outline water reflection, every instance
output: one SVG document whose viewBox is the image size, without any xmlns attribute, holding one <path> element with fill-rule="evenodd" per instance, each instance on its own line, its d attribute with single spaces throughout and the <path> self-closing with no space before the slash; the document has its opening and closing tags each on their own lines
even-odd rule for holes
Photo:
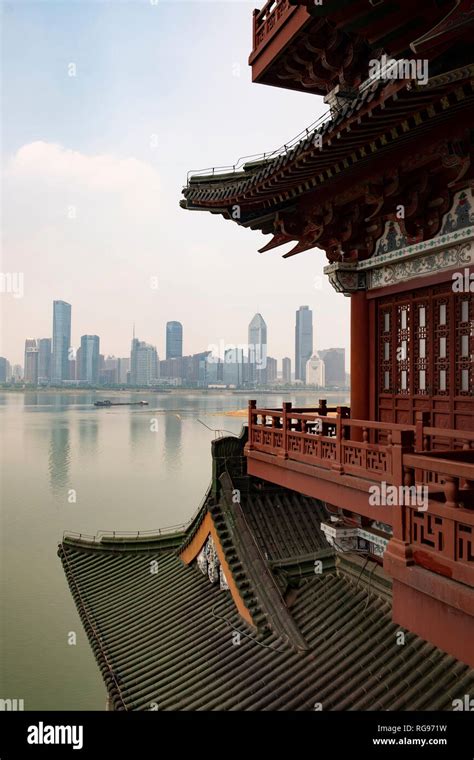
<svg viewBox="0 0 474 760">
<path fill-rule="evenodd" d="M 26 408 L 26 406 L 37 406 L 42 403 L 39 396 L 38 392 L 25 392 L 23 395 L 23 404 Z"/>
<path fill-rule="evenodd" d="M 163 415 L 159 410 L 151 409 L 144 410 L 130 410 L 129 415 L 129 432 L 130 450 L 133 458 L 143 464 L 149 457 L 148 455 L 156 449 L 162 436 Z"/>
<path fill-rule="evenodd" d="M 56 543 L 64 529 L 93 534 L 98 529 L 148 530 L 188 521 L 203 495 L 211 474 L 210 443 L 215 435 L 196 420 L 200 419 L 213 428 L 227 428 L 238 433 L 245 418 L 225 414 L 247 406 L 247 395 L 182 393 L 146 396 L 151 406 L 144 408 L 93 409 L 95 397 L 67 392 L 0 393 L 0 422 L 7 466 L 2 503 L 5 528 L 0 549 L 5 577 L 14 579 L 8 599 L 8 616 L 4 615 L 6 640 L 1 683 L 14 685 L 4 693 L 24 698 L 27 709 L 104 709 L 104 687 L 88 646 L 56 552 Z M 67 647 L 64 636 L 58 645 L 58 631 L 77 630 L 83 638 L 81 646 Z M 31 573 L 12 550 L 20 544 L 41 572 Z M 258 396 L 258 403 L 267 408 L 281 404 L 281 396 Z M 316 406 L 317 398 L 302 395 L 292 399 L 295 406 Z M 68 488 L 77 488 L 79 508 L 68 505 Z M 151 433 L 150 420 L 157 419 L 158 431 Z M 327 400 L 332 407 L 336 400 L 332 397 Z M 134 400 L 145 396 L 129 395 Z"/>
<path fill-rule="evenodd" d="M 49 469 L 51 492 L 56 496 L 66 496 L 66 491 L 69 475 L 69 470 L 71 455 L 70 437 L 69 420 L 53 420 L 52 425 L 49 450 Z"/>
<path fill-rule="evenodd" d="M 153 417 L 153 414 L 149 414 L 137 412 L 129 412 L 129 439 L 131 452 L 135 455 L 139 454 L 142 449 L 149 443 L 149 437 L 151 434 L 150 422 Z"/>
<path fill-rule="evenodd" d="M 98 448 L 99 423 L 97 417 L 93 418 L 83 418 L 79 420 L 78 430 L 79 434 L 79 451 L 82 456 L 89 455 L 96 455 Z"/>
<path fill-rule="evenodd" d="M 182 447 L 181 441 L 182 435 L 183 416 L 177 412 L 168 412 L 160 418 L 164 421 L 164 461 L 166 465 L 175 468 L 181 465 Z"/>
</svg>

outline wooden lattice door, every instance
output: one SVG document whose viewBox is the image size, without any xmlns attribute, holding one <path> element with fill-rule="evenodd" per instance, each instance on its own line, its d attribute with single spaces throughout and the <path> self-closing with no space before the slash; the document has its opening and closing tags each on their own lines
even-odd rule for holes
<svg viewBox="0 0 474 760">
<path fill-rule="evenodd" d="M 416 411 L 428 412 L 431 426 L 474 431 L 474 298 L 471 292 L 453 293 L 453 282 L 444 284 L 397 294 L 377 300 L 376 312 L 377 344 L 376 378 L 378 419 L 382 421 L 413 424 Z"/>
</svg>

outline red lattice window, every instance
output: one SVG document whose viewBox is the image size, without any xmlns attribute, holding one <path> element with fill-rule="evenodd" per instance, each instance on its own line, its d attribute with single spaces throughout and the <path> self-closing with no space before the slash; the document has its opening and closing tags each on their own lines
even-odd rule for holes
<svg viewBox="0 0 474 760">
<path fill-rule="evenodd" d="M 378 300 L 377 341 L 378 348 L 377 379 L 379 395 L 383 397 L 422 399 L 465 397 L 474 398 L 474 295 L 468 292 L 458 293 L 453 291 L 452 281 L 440 285 L 416 290 L 412 293 L 402 293 Z"/>
<path fill-rule="evenodd" d="M 431 392 L 430 383 L 431 379 L 429 357 L 430 356 L 429 343 L 428 326 L 430 322 L 430 305 L 428 299 L 423 299 L 414 303 L 413 312 L 413 334 L 414 338 L 413 353 L 414 360 L 413 377 L 413 387 L 415 395 L 428 396 Z"/>
<path fill-rule="evenodd" d="M 462 396 L 468 396 L 473 395 L 474 389 L 474 299 L 468 294 L 461 294 L 456 300 L 456 394 Z"/>
<path fill-rule="evenodd" d="M 411 320 L 412 312 L 410 303 L 397 304 L 397 350 L 396 361 L 397 393 L 400 395 L 410 395 L 410 362 Z"/>
<path fill-rule="evenodd" d="M 379 389 L 380 393 L 393 393 L 392 372 L 393 357 L 392 342 L 392 315 L 390 307 L 381 310 L 379 314 L 379 352 L 380 362 Z"/>
<path fill-rule="evenodd" d="M 433 381 L 434 394 L 438 396 L 450 396 L 450 359 L 452 340 L 452 328 L 451 310 L 450 308 L 452 299 L 448 294 L 434 299 L 433 312 L 433 338 L 434 374 Z"/>
</svg>

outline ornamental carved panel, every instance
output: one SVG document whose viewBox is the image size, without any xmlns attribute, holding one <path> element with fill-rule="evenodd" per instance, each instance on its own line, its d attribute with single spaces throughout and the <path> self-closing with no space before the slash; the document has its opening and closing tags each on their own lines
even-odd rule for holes
<svg viewBox="0 0 474 760">
<path fill-rule="evenodd" d="M 411 531 L 411 543 L 443 553 L 444 547 L 443 519 L 425 512 L 413 511 L 411 513 L 412 518 Z"/>
<path fill-rule="evenodd" d="M 335 443 L 328 441 L 321 441 L 321 458 L 324 460 L 331 460 L 329 461 L 335 460 L 336 456 L 336 447 Z"/>
<path fill-rule="evenodd" d="M 367 450 L 367 469 L 373 471 L 380 473 L 385 473 L 389 471 L 388 460 L 388 453 L 383 451 Z"/>
<path fill-rule="evenodd" d="M 288 433 L 287 443 L 288 451 L 290 453 L 301 453 L 301 447 L 302 439 L 298 436 Z"/>
<path fill-rule="evenodd" d="M 344 444 L 343 451 L 343 461 L 345 465 L 351 465 L 357 467 L 363 467 L 362 454 L 362 449 L 354 445 L 350 445 Z"/>
<path fill-rule="evenodd" d="M 456 547 L 457 555 L 456 559 L 460 561 L 470 563 L 474 562 L 474 529 L 470 526 L 460 523 L 456 523 Z"/>
</svg>

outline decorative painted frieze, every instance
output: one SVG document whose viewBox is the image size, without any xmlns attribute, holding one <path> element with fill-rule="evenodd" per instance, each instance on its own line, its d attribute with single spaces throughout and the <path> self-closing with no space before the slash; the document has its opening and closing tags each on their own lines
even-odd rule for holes
<svg viewBox="0 0 474 760">
<path fill-rule="evenodd" d="M 441 234 L 431 239 L 408 244 L 410 239 L 404 234 L 402 222 L 388 221 L 385 226 L 384 233 L 377 242 L 374 255 L 369 259 L 359 262 L 336 262 L 327 266 L 324 270 L 336 291 L 347 294 L 365 289 L 374 289 L 413 279 L 439 271 L 468 267 L 474 263 L 474 198 L 472 189 L 468 187 L 456 193 L 451 210 L 444 215 Z"/>
<path fill-rule="evenodd" d="M 368 289 L 372 289 L 387 286 L 437 272 L 457 268 L 462 268 L 474 264 L 474 243 L 470 241 L 430 254 L 407 260 L 403 260 L 368 272 Z"/>
<path fill-rule="evenodd" d="M 395 221 L 387 221 L 384 232 L 380 239 L 377 241 L 374 256 L 376 256 L 400 250 L 408 245 L 409 243 L 408 239 L 402 230 L 399 222 Z"/>
</svg>

